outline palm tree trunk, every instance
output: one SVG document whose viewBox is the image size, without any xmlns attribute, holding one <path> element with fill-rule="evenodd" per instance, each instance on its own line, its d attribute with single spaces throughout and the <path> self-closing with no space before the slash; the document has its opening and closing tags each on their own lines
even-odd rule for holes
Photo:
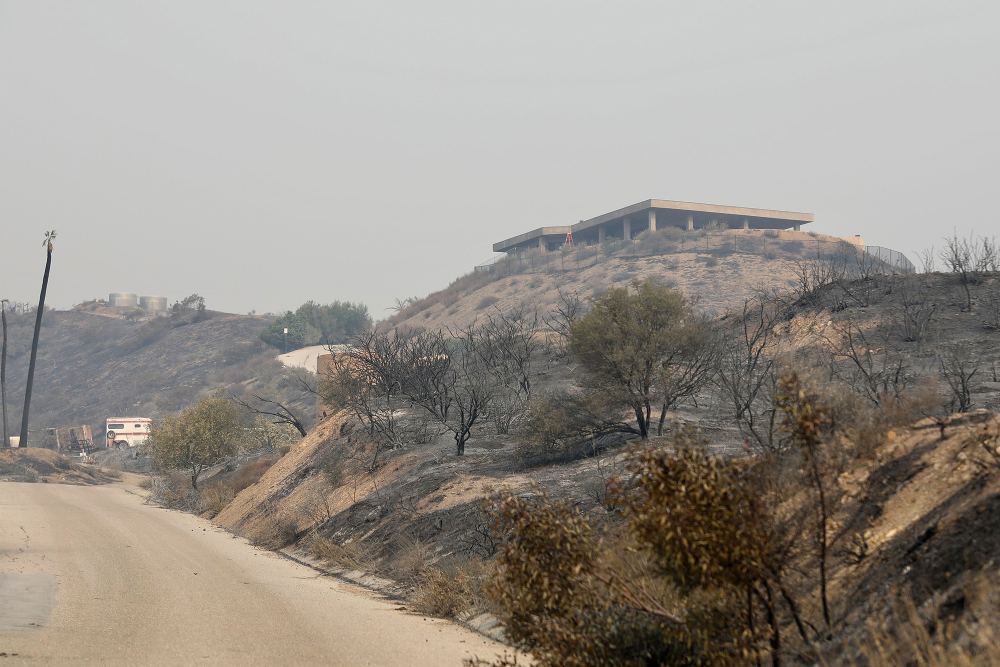
<svg viewBox="0 0 1000 667">
<path fill-rule="evenodd" d="M 52 245 L 48 244 L 47 256 L 37 311 L 31 349 L 23 409 L 21 419 L 20 446 L 25 448 L 28 444 L 28 431 L 30 404 L 33 385 L 33 377 L 35 368 L 39 338 L 50 271 L 52 256 Z"/>
<path fill-rule="evenodd" d="M 0 402 L 2 402 L 3 436 L 3 441 L 0 445 L 0 449 L 9 447 L 10 445 L 6 396 L 6 370 L 7 348 L 7 334 L 6 301 L 0 304 L 0 320 L 2 320 L 2 350 L 0 350 Z"/>
</svg>

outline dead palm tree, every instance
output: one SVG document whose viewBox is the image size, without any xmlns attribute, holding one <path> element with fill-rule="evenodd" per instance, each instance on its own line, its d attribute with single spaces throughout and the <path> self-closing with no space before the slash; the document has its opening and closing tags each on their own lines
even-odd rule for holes
<svg viewBox="0 0 1000 667">
<path fill-rule="evenodd" d="M 6 311 L 8 300 L 3 298 L 0 302 L 0 320 L 2 320 L 2 349 L 0 349 L 0 402 L 2 402 L 3 436 L 3 442 L 0 446 L 0 448 L 5 448 L 10 446 L 8 423 L 8 419 L 6 397 L 6 370 L 7 348 L 7 326 Z"/>
<path fill-rule="evenodd" d="M 40 331 L 44 309 L 44 305 L 51 265 L 53 246 L 53 242 L 56 237 L 56 230 L 50 230 L 45 233 L 45 237 L 42 244 L 47 250 L 45 267 L 37 310 L 33 335 L 21 422 L 20 437 L 20 446 L 25 448 L 28 444 L 28 432 L 30 404 Z"/>
</svg>

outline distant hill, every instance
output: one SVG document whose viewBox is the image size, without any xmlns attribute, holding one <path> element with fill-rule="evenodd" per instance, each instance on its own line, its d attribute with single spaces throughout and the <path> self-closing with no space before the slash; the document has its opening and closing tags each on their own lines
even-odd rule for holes
<svg viewBox="0 0 1000 667">
<path fill-rule="evenodd" d="M 202 396 L 218 390 L 239 395 L 254 393 L 286 402 L 311 421 L 314 412 L 312 396 L 301 388 L 293 373 L 274 359 L 275 352 L 258 337 L 270 321 L 269 317 L 236 315 L 207 311 L 199 318 L 192 313 L 137 322 L 77 310 L 45 312 L 41 334 L 31 410 L 31 441 L 37 445 L 45 427 L 91 424 L 98 444 L 103 444 L 104 419 L 114 416 L 147 416 L 156 418 L 180 410 Z M 34 318 L 34 313 L 8 314 L 9 336 L 7 398 L 11 433 L 18 433 Z"/>
</svg>

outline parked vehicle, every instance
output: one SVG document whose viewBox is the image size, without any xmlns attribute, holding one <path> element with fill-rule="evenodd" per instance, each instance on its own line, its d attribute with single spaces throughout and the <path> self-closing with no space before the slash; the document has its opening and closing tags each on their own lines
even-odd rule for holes
<svg viewBox="0 0 1000 667">
<path fill-rule="evenodd" d="M 118 417 L 106 419 L 106 447 L 134 448 L 145 443 L 151 431 L 152 419 L 141 417 Z"/>
</svg>

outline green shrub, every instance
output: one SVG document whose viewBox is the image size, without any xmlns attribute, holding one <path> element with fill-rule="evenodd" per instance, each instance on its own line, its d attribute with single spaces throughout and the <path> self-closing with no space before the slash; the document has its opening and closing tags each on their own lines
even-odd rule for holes
<svg viewBox="0 0 1000 667">
<path fill-rule="evenodd" d="M 291 311 L 287 311 L 272 322 L 261 335 L 261 339 L 266 343 L 284 352 L 305 346 L 319 338 L 319 331 L 310 328 L 305 318 Z"/>
<path fill-rule="evenodd" d="M 371 327 L 372 322 L 365 305 L 347 302 L 335 301 L 329 304 L 319 304 L 311 300 L 300 306 L 295 312 L 288 311 L 274 320 L 261 335 L 262 340 L 271 345 L 284 351 L 310 345 L 336 344 L 345 342 L 355 335 Z M 288 333 L 283 333 L 287 327 Z"/>
</svg>

